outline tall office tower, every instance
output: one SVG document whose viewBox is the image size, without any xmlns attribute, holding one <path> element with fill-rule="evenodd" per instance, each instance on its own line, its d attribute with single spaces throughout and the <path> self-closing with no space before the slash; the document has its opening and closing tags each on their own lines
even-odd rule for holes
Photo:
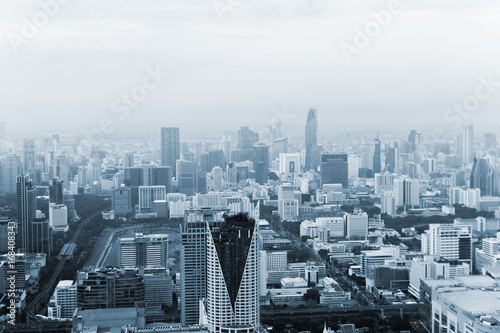
<svg viewBox="0 0 500 333">
<path fill-rule="evenodd" d="M 142 277 L 137 270 L 131 270 L 110 268 L 101 269 L 97 268 L 83 271 L 78 271 L 77 276 L 77 306 L 81 309 L 95 309 L 118 308 L 133 307 L 138 303 L 144 303 L 145 293 L 145 285 Z"/>
<path fill-rule="evenodd" d="M 362 147 L 361 160 L 361 168 L 364 168 L 368 170 L 373 170 L 373 157 L 374 153 L 373 151 L 373 147 L 368 145 Z"/>
<path fill-rule="evenodd" d="M 172 173 L 176 176 L 176 161 L 180 159 L 180 133 L 179 128 L 175 127 L 162 127 L 161 130 L 161 166 L 170 166 L 172 169 Z"/>
<path fill-rule="evenodd" d="M 16 177 L 22 173 L 23 166 L 19 157 L 13 154 L 8 154 L 5 158 L 2 163 L 2 173 L 3 193 L 16 193 Z"/>
<path fill-rule="evenodd" d="M 35 167 L 35 148 L 34 139 L 30 139 L 24 138 L 23 140 L 22 159 L 24 171 L 24 173 L 27 173 L 31 175 Z"/>
<path fill-rule="evenodd" d="M 496 137 L 495 133 L 484 133 L 484 146 L 486 150 L 492 149 L 496 148 L 497 144 Z"/>
<path fill-rule="evenodd" d="M 44 219 L 35 218 L 31 224 L 29 237 L 30 247 L 32 253 L 43 253 L 47 254 L 47 257 L 50 258 L 52 254 L 53 240 L 53 229 L 51 228 L 49 220 L 42 218 Z"/>
<path fill-rule="evenodd" d="M 139 212 L 144 213 L 149 213 L 153 212 L 153 208 L 155 201 L 161 201 L 166 200 L 166 187 L 162 185 L 158 186 L 139 186 Z"/>
<path fill-rule="evenodd" d="M 224 154 L 227 161 L 229 161 L 232 148 L 232 144 L 231 137 L 228 137 L 224 136 L 222 140 L 222 149 Z"/>
<path fill-rule="evenodd" d="M 58 180 L 56 177 L 55 179 L 53 179 L 49 186 L 49 190 L 50 196 L 49 203 L 53 203 L 58 205 L 64 203 L 63 198 L 63 182 Z"/>
<path fill-rule="evenodd" d="M 89 162 L 87 168 L 87 178 L 90 183 L 91 184 L 95 182 L 101 183 L 102 179 L 102 161 L 99 155 L 100 154 L 93 154 L 92 157 Z"/>
<path fill-rule="evenodd" d="M 419 152 L 420 147 L 421 143 L 421 134 L 417 133 L 415 130 L 411 130 L 411 131 L 408 137 L 409 151 L 407 152 L 411 153 L 415 153 Z"/>
<path fill-rule="evenodd" d="M 123 159 L 122 163 L 123 169 L 134 167 L 135 162 L 134 157 L 134 153 L 132 152 L 128 152 L 123 155 Z"/>
<path fill-rule="evenodd" d="M 305 128 L 305 143 L 306 149 L 305 166 L 305 170 L 316 170 L 320 162 L 320 153 L 318 145 L 317 136 L 317 129 L 318 125 L 317 116 L 317 110 L 312 108 L 308 112 Z"/>
<path fill-rule="evenodd" d="M 58 177 L 63 183 L 63 188 L 68 188 L 69 186 L 69 164 L 68 159 L 64 156 L 58 156 L 56 159 L 56 171 L 54 177 Z"/>
<path fill-rule="evenodd" d="M 269 146 L 262 142 L 258 142 L 253 145 L 254 156 L 253 157 L 253 164 L 255 172 L 255 181 L 259 184 L 265 184 L 268 182 L 269 162 Z"/>
<path fill-rule="evenodd" d="M 426 174 L 430 174 L 436 171 L 437 163 L 436 159 L 434 158 L 427 158 L 425 159 L 424 159 L 422 164 L 423 168 L 423 170 Z"/>
<path fill-rule="evenodd" d="M 259 134 L 250 130 L 248 126 L 242 126 L 238 131 L 238 149 L 252 149 L 253 145 L 257 142 L 259 141 Z"/>
<path fill-rule="evenodd" d="M 223 172 L 222 168 L 218 167 L 214 167 L 212 170 L 213 190 L 217 192 L 222 191 L 223 187 L 224 187 Z"/>
<path fill-rule="evenodd" d="M 7 139 L 6 126 L 6 122 L 2 121 L 1 123 L 0 121 L 0 141 L 5 141 Z"/>
<path fill-rule="evenodd" d="M 36 191 L 31 182 L 26 175 L 20 175 L 16 177 L 17 193 L 17 210 L 18 232 L 16 242 L 16 246 L 19 253 L 31 253 L 30 244 L 30 236 L 31 238 L 30 229 L 31 229 L 33 220 L 36 216 Z"/>
<path fill-rule="evenodd" d="M 396 174 L 387 172 L 386 172 L 382 174 L 379 173 L 375 174 L 375 195 L 379 195 L 383 193 L 383 191 L 393 191 L 394 189 L 394 182 L 396 178 Z"/>
<path fill-rule="evenodd" d="M 428 229 L 422 235 L 421 246 L 423 254 L 438 256 L 448 260 L 453 260 L 468 264 L 472 272 L 472 228 L 468 225 L 462 225 L 458 226 L 453 224 L 430 224 Z"/>
<path fill-rule="evenodd" d="M 211 170 L 210 167 L 210 157 L 208 153 L 202 153 L 199 158 L 200 170 L 204 172 L 208 172 Z"/>
<path fill-rule="evenodd" d="M 177 175 L 176 177 L 178 186 L 178 191 L 185 194 L 190 195 L 197 193 L 201 193 L 206 191 L 206 173 L 199 170 L 199 166 L 198 163 L 190 161 L 178 160 L 176 169 Z"/>
<path fill-rule="evenodd" d="M 209 230 L 207 237 L 207 292 L 206 307 L 209 332 L 215 333 L 224 332 L 256 332 L 260 323 L 259 300 L 259 267 L 258 260 L 259 256 L 257 223 L 245 214 L 240 214 L 225 218 L 225 222 L 219 226 L 208 226 Z"/>
<path fill-rule="evenodd" d="M 394 182 L 394 192 L 396 196 L 396 206 L 411 207 L 409 206 L 418 207 L 420 204 L 420 191 L 419 180 L 406 178 L 396 179 Z"/>
<path fill-rule="evenodd" d="M 495 172 L 488 158 L 474 158 L 474 162 L 470 178 L 470 187 L 480 189 L 481 195 L 484 196 L 492 196 L 496 195 L 497 191 L 496 184 L 497 181 Z"/>
<path fill-rule="evenodd" d="M 279 155 L 279 160 L 280 164 L 279 170 L 280 174 L 285 174 L 286 176 L 297 175 L 300 173 L 300 153 L 283 153 Z"/>
<path fill-rule="evenodd" d="M 399 153 L 397 145 L 396 145 L 392 147 L 387 147 L 386 154 L 385 163 L 385 167 L 386 171 L 393 173 L 397 173 L 399 165 L 398 166 Z"/>
<path fill-rule="evenodd" d="M 181 238 L 182 242 L 181 251 L 181 321 L 182 325 L 193 325 L 198 324 L 200 319 L 199 302 L 207 297 L 206 290 L 207 277 L 206 273 L 207 269 L 207 255 L 206 251 L 207 237 L 207 226 L 212 227 L 220 226 L 224 221 L 224 214 L 228 213 L 230 209 L 210 209 L 190 209 L 185 212 L 184 219 L 181 229 Z"/>
<path fill-rule="evenodd" d="M 72 319 L 75 311 L 77 307 L 77 290 L 75 282 L 71 280 L 61 280 L 58 284 L 55 289 L 48 308 L 48 317 L 59 319 L 59 318 Z"/>
<path fill-rule="evenodd" d="M 143 169 L 138 167 L 130 168 L 125 169 L 124 178 L 124 184 L 131 189 L 131 203 L 132 207 L 138 204 L 139 197 L 138 192 L 138 188 L 143 185 Z"/>
<path fill-rule="evenodd" d="M 223 151 L 221 150 L 211 150 L 213 151 L 209 151 L 208 156 L 209 154 L 209 166 L 208 171 L 212 170 L 214 167 L 218 167 L 225 168 L 226 161 L 226 157 Z"/>
<path fill-rule="evenodd" d="M 148 266 L 153 267 L 168 267 L 168 234 L 153 234 L 145 235 L 141 233 L 136 233 L 134 237 L 124 237 L 119 240 L 120 247 L 119 256 L 119 263 L 120 267 L 144 267 Z"/>
<path fill-rule="evenodd" d="M 166 193 L 172 193 L 172 172 L 171 167 L 167 166 L 168 167 L 162 167 L 152 168 L 148 170 L 144 170 L 144 174 L 147 175 L 146 171 L 149 171 L 149 175 L 148 184 L 151 185 L 158 186 L 163 185 L 166 189 Z"/>
<path fill-rule="evenodd" d="M 347 154 L 343 153 L 322 153 L 321 156 L 320 172 L 321 176 L 321 184 L 342 184 L 343 188 L 346 189 L 348 188 L 348 158 Z"/>
<path fill-rule="evenodd" d="M 284 138 L 280 138 L 273 140 L 272 153 L 272 159 L 274 160 L 278 158 L 279 158 L 280 154 L 284 154 L 288 153 L 288 139 L 289 138 L 285 137 Z M 300 167 L 299 170 L 300 172 Z"/>
<path fill-rule="evenodd" d="M 355 210 L 353 214 L 348 214 L 345 216 L 346 220 L 346 230 L 347 238 L 351 239 L 356 238 L 364 238 L 368 233 L 368 217 L 367 213 L 360 210 Z"/>
<path fill-rule="evenodd" d="M 381 152 L 380 141 L 377 137 L 375 140 L 375 141 L 373 157 L 373 164 L 372 162 L 373 168 L 373 173 L 380 173 L 381 171 Z"/>
<path fill-rule="evenodd" d="M 468 164 L 473 162 L 474 155 L 473 146 L 473 125 L 468 125 L 463 127 L 463 132 L 457 138 L 457 151 L 460 162 L 464 164 Z"/>
</svg>

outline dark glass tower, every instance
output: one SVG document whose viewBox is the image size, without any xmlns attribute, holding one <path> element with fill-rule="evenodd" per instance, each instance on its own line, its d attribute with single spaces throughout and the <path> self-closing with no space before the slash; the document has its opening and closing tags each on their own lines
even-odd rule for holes
<svg viewBox="0 0 500 333">
<path fill-rule="evenodd" d="M 346 153 L 321 153 L 321 163 L 320 168 L 321 180 L 322 184 L 342 184 L 343 188 L 348 188 L 348 157 Z"/>
<path fill-rule="evenodd" d="M 30 231 L 33 221 L 36 216 L 36 192 L 31 182 L 26 175 L 20 175 L 16 178 L 17 192 L 17 210 L 18 230 L 16 244 L 18 251 L 24 253 L 31 253 L 30 242 Z"/>
<path fill-rule="evenodd" d="M 309 170 L 312 169 L 316 170 L 319 164 L 320 153 L 317 141 L 317 125 L 318 127 L 317 118 L 317 110 L 311 108 L 308 112 L 307 119 L 305 127 L 305 143 L 306 149 L 305 166 L 305 170 Z"/>
</svg>

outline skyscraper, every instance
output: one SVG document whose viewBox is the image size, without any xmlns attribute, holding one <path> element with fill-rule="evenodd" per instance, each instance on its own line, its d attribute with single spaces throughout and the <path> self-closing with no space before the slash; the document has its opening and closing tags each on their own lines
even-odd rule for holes
<svg viewBox="0 0 500 333">
<path fill-rule="evenodd" d="M 252 149 L 252 147 L 258 140 L 259 142 L 259 134 L 250 130 L 248 126 L 242 126 L 238 131 L 238 149 Z"/>
<path fill-rule="evenodd" d="M 259 255 L 257 237 L 257 224 L 244 213 L 229 217 L 225 217 L 225 222 L 218 226 L 207 224 L 208 231 L 207 240 L 207 292 L 206 307 L 209 332 L 255 332 L 259 325 L 260 314 L 259 309 L 259 268 L 258 261 Z"/>
<path fill-rule="evenodd" d="M 49 192 L 50 194 L 49 199 L 50 197 L 49 202 L 57 205 L 64 204 L 63 197 L 63 182 L 58 180 L 56 177 L 50 184 L 49 187 Z"/>
<path fill-rule="evenodd" d="M 470 178 L 470 188 L 479 188 L 481 195 L 486 196 L 493 196 L 497 193 L 496 186 L 496 175 L 494 170 L 488 158 L 474 158 L 474 162 Z"/>
<path fill-rule="evenodd" d="M 373 157 L 373 164 L 372 162 L 373 168 L 373 173 L 380 173 L 381 171 L 381 156 L 380 141 L 377 137 L 375 140 L 375 143 Z"/>
<path fill-rule="evenodd" d="M 305 166 L 305 170 L 309 170 L 312 169 L 316 170 L 320 162 L 320 154 L 318 145 L 317 140 L 317 129 L 318 125 L 317 118 L 317 110 L 312 108 L 308 112 L 305 128 L 305 143 L 306 149 Z"/>
<path fill-rule="evenodd" d="M 348 188 L 348 155 L 345 153 L 321 153 L 321 163 L 320 167 L 321 181 L 322 184 L 342 184 L 344 189 Z"/>
<path fill-rule="evenodd" d="M 198 192 L 206 192 L 206 173 L 201 171 L 198 163 L 192 161 L 178 160 L 176 169 L 177 175 L 176 177 L 178 186 L 178 190 L 180 193 L 184 193 L 188 195 L 192 195 Z"/>
<path fill-rule="evenodd" d="M 396 206 L 413 206 L 418 207 L 420 204 L 420 200 L 419 195 L 420 191 L 419 180 L 415 179 L 404 178 L 400 179 L 396 179 L 394 182 L 394 192 L 396 196 Z"/>
<path fill-rule="evenodd" d="M 229 209 L 190 209 L 185 212 L 184 220 L 181 229 L 181 238 L 182 242 L 181 253 L 181 323 L 184 325 L 194 325 L 199 323 L 200 316 L 199 307 L 199 302 L 207 297 L 207 253 L 206 249 L 207 239 L 207 227 L 216 227 L 221 225 L 224 220 L 223 215 L 229 212 Z"/>
<path fill-rule="evenodd" d="M 24 138 L 23 141 L 22 161 L 23 163 L 24 173 L 28 173 L 31 175 L 34 170 L 36 161 L 35 160 L 35 150 L 34 139 L 30 139 Z"/>
<path fill-rule="evenodd" d="M 5 158 L 2 163 L 2 173 L 3 193 L 16 193 L 16 177 L 22 173 L 22 164 L 19 156 L 12 154 L 8 154 Z"/>
<path fill-rule="evenodd" d="M 16 177 L 17 193 L 17 209 L 18 231 L 16 245 L 18 252 L 25 253 L 31 253 L 30 244 L 30 236 L 31 238 L 30 229 L 31 229 L 33 220 L 36 216 L 36 192 L 31 182 L 26 175 L 20 175 Z"/>
<path fill-rule="evenodd" d="M 457 151 L 460 162 L 464 164 L 468 164 L 473 162 L 474 155 L 473 148 L 473 125 L 464 126 L 462 134 L 459 135 L 457 139 Z"/>
<path fill-rule="evenodd" d="M 269 162 L 269 146 L 261 142 L 253 144 L 254 155 L 253 164 L 255 172 L 256 172 L 255 177 L 255 181 L 260 184 L 264 184 L 268 182 Z"/>
<path fill-rule="evenodd" d="M 176 161 L 180 159 L 180 135 L 179 128 L 175 127 L 162 127 L 161 130 L 161 166 L 170 166 L 172 169 L 172 173 L 176 176 Z"/>
<path fill-rule="evenodd" d="M 398 167 L 399 167 L 398 163 L 399 151 L 397 144 L 395 144 L 391 147 L 387 147 L 386 154 L 385 163 L 385 167 L 386 171 L 393 173 L 398 172 Z"/>
</svg>

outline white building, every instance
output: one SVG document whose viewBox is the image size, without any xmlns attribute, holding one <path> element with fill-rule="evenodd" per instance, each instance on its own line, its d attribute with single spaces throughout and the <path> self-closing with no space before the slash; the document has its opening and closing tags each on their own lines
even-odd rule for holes
<svg viewBox="0 0 500 333">
<path fill-rule="evenodd" d="M 139 186 L 138 190 L 139 192 L 139 213 L 148 213 L 152 212 L 153 206 L 153 202 L 157 200 L 166 200 L 166 185 L 161 185 L 157 186 Z"/>
<path fill-rule="evenodd" d="M 279 156 L 279 174 L 283 174 L 287 177 L 291 176 L 292 175 L 296 175 L 300 173 L 300 153 L 280 153 Z"/>
<path fill-rule="evenodd" d="M 456 187 L 451 187 L 449 190 L 449 204 L 452 205 L 456 204 L 463 205 L 467 207 L 478 209 L 479 205 L 481 196 L 481 192 L 479 188 L 475 189 Z"/>
<path fill-rule="evenodd" d="M 287 268 L 288 261 L 287 260 L 287 251 L 267 251 L 266 254 L 266 267 L 267 271 L 275 271 L 286 270 Z"/>
<path fill-rule="evenodd" d="M 346 237 L 350 239 L 353 238 L 364 238 L 368 233 L 368 214 L 360 210 L 355 210 L 353 214 L 345 214 L 346 222 Z"/>
<path fill-rule="evenodd" d="M 321 218 L 316 218 L 316 224 L 320 227 L 330 230 L 330 237 L 335 238 L 341 238 L 345 237 L 345 226 L 346 222 L 344 218 L 342 217 L 319 217 Z"/>
<path fill-rule="evenodd" d="M 449 260 L 453 260 L 468 264 L 472 271 L 472 228 L 468 225 L 438 224 L 430 224 L 428 229 L 421 235 L 422 253 L 435 256 Z"/>
<path fill-rule="evenodd" d="M 381 214 L 389 214 L 387 215 L 392 216 L 396 215 L 397 206 L 396 203 L 396 196 L 394 192 L 392 191 L 383 191 L 381 197 Z"/>
<path fill-rule="evenodd" d="M 56 319 L 69 319 L 73 318 L 74 311 L 77 307 L 77 288 L 75 283 L 71 280 L 61 280 L 58 284 L 55 289 L 48 308 L 48 317 Z"/>
<path fill-rule="evenodd" d="M 394 187 L 394 182 L 396 178 L 396 174 L 387 172 L 385 173 L 376 173 L 375 176 L 375 193 L 376 195 L 380 195 L 385 191 L 393 191 Z"/>
<path fill-rule="evenodd" d="M 49 223 L 53 230 L 53 232 L 65 232 L 69 230 L 68 221 L 68 214 L 66 205 L 62 204 L 63 205 L 49 205 Z"/>
<path fill-rule="evenodd" d="M 134 237 L 126 237 L 120 238 L 119 245 L 120 245 L 119 258 L 119 263 L 121 267 L 145 267 L 149 266 L 153 267 L 168 267 L 168 234 L 153 234 L 145 235 L 141 233 L 136 233 Z"/>
<path fill-rule="evenodd" d="M 396 196 L 396 206 L 409 206 L 418 207 L 420 204 L 420 191 L 419 180 L 406 178 L 396 179 L 394 186 L 394 192 Z"/>
<path fill-rule="evenodd" d="M 487 238 L 482 240 L 482 249 L 476 249 L 475 266 L 476 270 L 477 270 L 483 274 L 485 274 L 487 269 L 492 268 L 500 267 L 500 255 L 498 251 L 499 249 L 499 240 L 496 238 Z"/>
<path fill-rule="evenodd" d="M 447 287 L 436 288 L 432 293 L 432 312 L 430 317 L 432 318 L 432 333 L 449 332 L 478 333 L 485 333 L 500 332 L 500 292 L 497 287 L 493 290 L 483 290 L 477 287 L 473 288 L 458 286 L 459 287 L 445 286 Z"/>
</svg>

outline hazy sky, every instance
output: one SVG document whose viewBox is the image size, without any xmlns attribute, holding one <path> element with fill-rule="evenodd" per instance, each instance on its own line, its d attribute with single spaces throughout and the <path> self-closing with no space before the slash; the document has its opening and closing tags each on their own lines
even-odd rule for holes
<svg viewBox="0 0 500 333">
<path fill-rule="evenodd" d="M 268 124 L 276 117 L 275 109 L 285 109 L 290 126 L 303 126 L 308 107 L 318 108 L 320 122 L 356 128 L 377 125 L 382 130 L 396 126 L 415 127 L 433 123 L 448 129 L 452 123 L 443 121 L 443 114 L 456 103 L 474 95 L 480 76 L 500 81 L 500 5 L 498 1 L 424 0 L 400 0 L 398 12 L 391 14 L 388 24 L 373 33 L 368 46 L 359 47 L 349 63 L 341 50 L 342 42 L 355 46 L 356 29 L 377 25 L 373 14 L 388 10 L 390 1 L 368 0 L 91 0 L 64 0 L 56 14 L 32 36 L 26 34 L 26 25 L 44 17 L 40 4 L 50 1 L 0 0 L 0 120 L 7 120 L 11 129 L 23 123 L 29 126 L 48 126 L 52 124 L 76 124 L 86 127 L 94 126 L 104 119 L 107 125 L 122 129 L 142 124 L 153 126 L 183 125 L 192 122 L 203 124 Z M 497 126 L 492 120 L 500 119 L 500 84 L 485 98 L 468 118 L 462 115 L 460 121 Z M 122 94 L 141 91 L 144 79 L 152 90 L 132 108 L 120 103 Z M 159 84 L 147 78 L 148 72 L 157 68 L 170 74 Z M 214 5 L 228 9 L 221 19 Z"/>
</svg>

